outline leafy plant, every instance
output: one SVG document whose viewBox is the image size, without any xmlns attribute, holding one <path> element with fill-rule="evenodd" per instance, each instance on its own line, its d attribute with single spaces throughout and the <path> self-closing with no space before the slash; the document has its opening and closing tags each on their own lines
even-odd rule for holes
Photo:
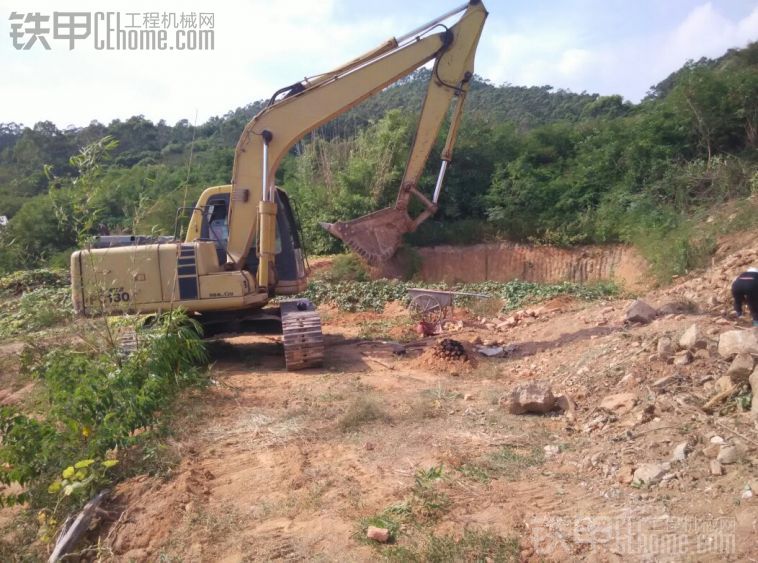
<svg viewBox="0 0 758 563">
<path fill-rule="evenodd" d="M 31 417 L 7 407 L 0 410 L 0 434 L 4 437 L 0 449 L 0 483 L 18 483 L 26 488 L 20 495 L 0 497 L 6 503 L 29 501 L 35 506 L 47 504 L 48 486 L 59 479 L 64 495 L 99 481 L 112 461 L 102 462 L 114 448 L 127 448 L 143 439 L 150 432 L 134 433 L 137 429 L 149 430 L 157 424 L 163 411 L 182 388 L 205 383 L 206 375 L 197 367 L 206 361 L 206 354 L 196 326 L 181 312 L 160 316 L 153 326 L 138 331 L 138 349 L 124 359 L 114 352 L 84 352 L 74 349 L 56 349 L 43 355 L 40 360 L 29 368 L 32 375 L 40 379 L 46 410 Z"/>
</svg>

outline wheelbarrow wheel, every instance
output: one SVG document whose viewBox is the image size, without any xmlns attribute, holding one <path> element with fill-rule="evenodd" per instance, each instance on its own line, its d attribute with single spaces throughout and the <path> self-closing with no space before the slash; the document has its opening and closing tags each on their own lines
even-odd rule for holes
<svg viewBox="0 0 758 563">
<path fill-rule="evenodd" d="M 444 317 L 444 310 L 441 304 L 437 298 L 431 295 L 425 294 L 421 294 L 414 297 L 409 304 L 409 309 L 412 315 L 415 319 L 432 323 L 440 322 Z"/>
</svg>

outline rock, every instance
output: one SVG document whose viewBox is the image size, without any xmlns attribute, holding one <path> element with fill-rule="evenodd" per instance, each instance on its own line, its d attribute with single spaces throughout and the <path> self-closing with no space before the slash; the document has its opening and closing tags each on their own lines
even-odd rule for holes
<svg viewBox="0 0 758 563">
<path fill-rule="evenodd" d="M 671 384 L 675 382 L 677 378 L 675 375 L 668 375 L 670 376 L 665 376 L 657 380 L 651 385 L 654 389 L 659 390 L 665 389 L 667 387 Z"/>
<path fill-rule="evenodd" d="M 555 397 L 555 407 L 562 411 L 566 416 L 568 420 L 573 421 L 576 419 L 576 404 L 570 396 L 566 394 L 562 394 Z"/>
<path fill-rule="evenodd" d="M 556 445 L 546 445 L 548 446 L 544 446 L 545 457 L 547 458 L 552 457 L 559 454 L 560 452 L 560 447 Z"/>
<path fill-rule="evenodd" d="M 754 420 L 758 420 L 758 368 L 756 368 L 750 376 L 749 381 L 752 392 L 751 414 Z"/>
<path fill-rule="evenodd" d="M 747 353 L 739 353 L 735 357 L 726 374 L 734 384 L 743 384 L 747 382 L 754 368 L 754 362 L 752 356 Z"/>
<path fill-rule="evenodd" d="M 706 349 L 698 349 L 695 353 L 695 358 L 701 359 L 705 359 L 707 360 L 711 358 L 711 356 L 710 352 Z"/>
<path fill-rule="evenodd" d="M 667 337 L 662 337 L 658 339 L 657 348 L 657 355 L 659 359 L 665 360 L 672 356 L 675 352 L 675 348 L 671 339 Z"/>
<path fill-rule="evenodd" d="M 711 474 L 715 476 L 719 476 L 723 474 L 723 468 L 720 462 L 714 459 L 715 460 L 711 460 L 710 465 L 710 470 Z"/>
<path fill-rule="evenodd" d="M 552 410 L 555 406 L 555 398 L 553 394 L 549 383 L 542 381 L 533 381 L 528 383 L 516 386 L 505 400 L 501 400 L 501 404 L 510 414 L 520 414 L 529 413 L 544 414 Z"/>
<path fill-rule="evenodd" d="M 672 456 L 672 461 L 685 461 L 689 454 L 691 450 L 691 445 L 687 442 L 680 443 L 674 448 Z"/>
<path fill-rule="evenodd" d="M 692 361 L 693 357 L 689 349 L 679 353 L 675 357 L 673 363 L 678 366 L 684 366 L 690 364 Z"/>
<path fill-rule="evenodd" d="M 630 322 L 645 324 L 652 322 L 657 315 L 657 311 L 647 303 L 641 300 L 636 300 L 626 312 L 626 320 Z"/>
<path fill-rule="evenodd" d="M 720 447 L 717 457 L 717 461 L 725 465 L 736 463 L 738 459 L 738 452 L 736 446 L 723 444 Z"/>
<path fill-rule="evenodd" d="M 624 414 L 632 410 L 636 404 L 637 400 L 635 394 L 629 392 L 610 395 L 603 398 L 599 405 L 602 408 L 608 411 L 618 414 Z"/>
<path fill-rule="evenodd" d="M 744 353 L 753 354 L 758 354 L 758 330 L 754 329 L 746 330 L 733 330 L 722 333 L 719 338 L 718 348 L 718 352 L 722 357 L 731 358 L 736 355 Z"/>
<path fill-rule="evenodd" d="M 679 340 L 679 344 L 680 348 L 690 350 L 698 348 L 705 348 L 707 345 L 707 341 L 702 334 L 698 324 L 692 324 L 682 335 Z"/>
<path fill-rule="evenodd" d="M 717 392 L 722 393 L 720 392 L 725 392 L 733 387 L 731 380 L 728 376 L 725 375 L 720 377 L 716 380 L 715 384 L 715 388 Z"/>
<path fill-rule="evenodd" d="M 662 478 L 670 469 L 670 463 L 648 463 L 640 466 L 636 469 L 633 475 L 633 482 L 642 485 L 652 485 L 660 482 Z"/>
<path fill-rule="evenodd" d="M 741 495 L 741 499 L 743 500 L 747 500 L 753 497 L 753 493 L 751 488 L 750 487 L 746 487 L 743 491 Z"/>
<path fill-rule="evenodd" d="M 389 541 L 390 535 L 389 530 L 385 528 L 378 528 L 373 526 L 369 526 L 367 530 L 366 538 L 382 543 Z"/>
<path fill-rule="evenodd" d="M 476 349 L 478 353 L 486 357 L 503 357 L 505 354 L 504 348 L 501 346 L 477 346 Z"/>
<path fill-rule="evenodd" d="M 726 443 L 724 439 L 721 436 L 715 435 L 709 439 L 709 443 L 714 444 L 721 445 Z"/>
<path fill-rule="evenodd" d="M 633 481 L 634 477 L 634 466 L 630 465 L 625 465 L 620 468 L 618 472 L 616 477 L 618 482 L 622 484 L 629 484 Z"/>
<path fill-rule="evenodd" d="M 717 444 L 711 444 L 703 449 L 703 453 L 707 458 L 716 459 L 719 453 L 721 446 Z"/>
</svg>

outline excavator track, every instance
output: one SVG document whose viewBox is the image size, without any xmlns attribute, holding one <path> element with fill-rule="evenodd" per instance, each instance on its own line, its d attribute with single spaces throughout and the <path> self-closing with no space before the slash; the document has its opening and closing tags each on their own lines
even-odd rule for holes
<svg viewBox="0 0 758 563">
<path fill-rule="evenodd" d="M 322 366 L 324 356 L 324 340 L 321 327 L 321 319 L 314 305 L 306 299 L 298 299 L 280 303 L 283 343 L 287 370 L 296 370 Z"/>
</svg>

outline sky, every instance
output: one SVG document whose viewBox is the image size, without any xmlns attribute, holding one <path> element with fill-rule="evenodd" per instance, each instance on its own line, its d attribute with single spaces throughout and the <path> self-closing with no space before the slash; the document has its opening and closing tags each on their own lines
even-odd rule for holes
<svg viewBox="0 0 758 563">
<path fill-rule="evenodd" d="M 399 36 L 460 4 L 462 0 L 249 0 L 241 2 L 198 0 L 0 0 L 0 121 L 29 124 L 48 119 L 62 128 L 142 115 L 155 121 L 164 119 L 171 124 L 184 118 L 196 124 L 270 95 L 280 87 L 341 65 L 393 36 Z M 758 0 L 484 0 L 489 13 L 477 53 L 475 73 L 497 84 L 544 85 L 605 95 L 618 94 L 637 103 L 649 89 L 689 59 L 719 56 L 731 47 L 742 47 L 758 39 Z M 124 28 L 133 20 L 143 26 L 145 13 L 175 14 L 179 20 L 182 13 L 213 13 L 214 50 L 119 51 L 95 50 L 93 37 L 75 41 L 75 49 L 69 49 L 69 41 L 46 35 L 51 50 L 45 50 L 39 40 L 28 49 L 15 50 L 11 36 L 12 11 L 25 17 L 30 11 L 52 16 L 53 12 L 120 12 Z M 24 46 L 30 37 L 27 33 L 17 41 Z"/>
</svg>

